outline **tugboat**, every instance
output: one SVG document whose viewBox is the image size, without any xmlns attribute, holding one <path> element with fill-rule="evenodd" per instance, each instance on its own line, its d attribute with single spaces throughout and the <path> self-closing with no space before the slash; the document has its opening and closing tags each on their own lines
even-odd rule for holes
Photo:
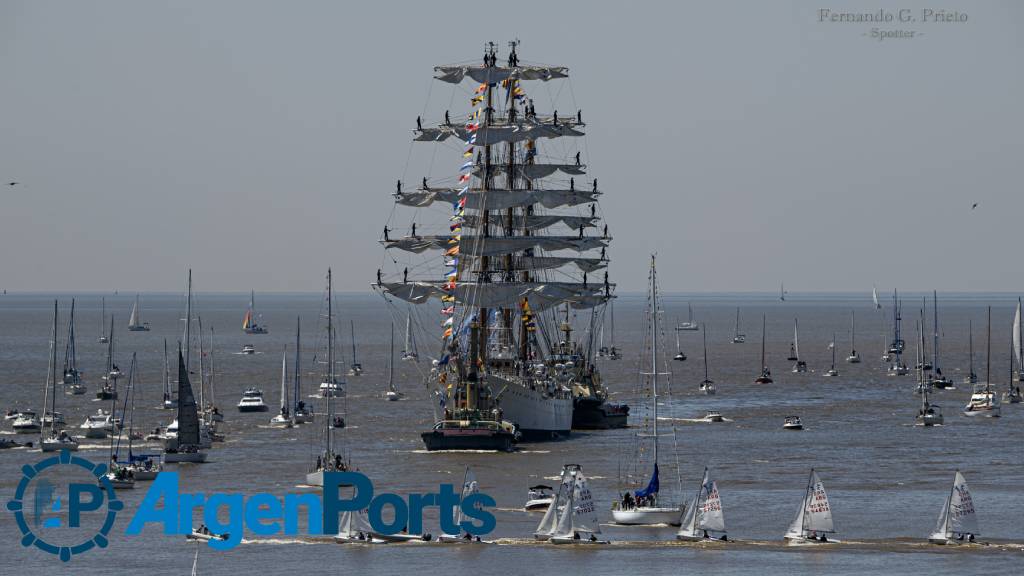
<svg viewBox="0 0 1024 576">
<path fill-rule="evenodd" d="M 572 340 L 572 326 L 569 320 L 569 309 L 566 305 L 565 319 L 560 328 L 564 335 L 564 340 L 558 344 L 548 363 L 553 369 L 557 379 L 565 385 L 571 387 L 573 395 L 573 405 L 572 428 L 579 430 L 601 430 L 627 427 L 629 405 L 608 402 L 608 392 L 603 385 L 600 371 L 595 362 L 586 353 L 579 343 Z"/>
</svg>

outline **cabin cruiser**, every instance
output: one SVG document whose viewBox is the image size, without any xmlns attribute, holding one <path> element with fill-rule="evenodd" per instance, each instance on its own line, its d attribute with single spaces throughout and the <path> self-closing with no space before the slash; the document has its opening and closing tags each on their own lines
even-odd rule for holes
<svg viewBox="0 0 1024 576">
<path fill-rule="evenodd" d="M 717 411 L 708 411 L 703 419 L 706 422 L 724 422 L 724 419 L 721 413 Z"/>
<path fill-rule="evenodd" d="M 77 451 L 79 447 L 79 443 L 64 430 L 57 431 L 53 430 L 49 435 L 41 440 L 41 448 L 42 452 L 55 452 L 63 450 L 73 451 Z"/>
<path fill-rule="evenodd" d="M 191 533 L 185 536 L 187 540 L 205 541 L 216 540 L 226 541 L 231 536 L 227 533 L 221 534 L 217 534 L 211 531 L 205 524 L 201 524 L 198 528 L 193 529 Z"/>
<path fill-rule="evenodd" d="M 320 396 L 324 398 L 329 397 L 340 397 L 345 395 L 344 382 L 332 381 L 324 381 L 319 386 Z"/>
<path fill-rule="evenodd" d="M 237 405 L 239 412 L 264 412 L 268 410 L 268 406 L 264 403 L 262 391 L 254 387 L 250 387 L 245 390 L 242 397 Z"/>
<path fill-rule="evenodd" d="M 968 403 L 963 410 L 964 415 L 969 416 L 978 416 L 999 417 L 1001 410 L 999 400 L 995 393 L 987 383 L 975 385 L 972 395 Z"/>
<path fill-rule="evenodd" d="M 245 344 L 241 350 L 241 354 L 251 355 L 256 353 L 255 347 L 251 344 Z"/>
<path fill-rule="evenodd" d="M 56 424 L 58 426 L 63 426 L 65 423 L 64 415 L 60 412 L 55 412 L 51 413 L 48 411 L 44 413 L 41 422 L 42 426 L 47 427 L 52 427 Z"/>
<path fill-rule="evenodd" d="M 84 423 L 80 427 L 84 432 L 86 438 L 100 439 L 108 437 L 107 435 L 115 432 L 115 424 L 110 414 L 99 408 L 94 414 L 89 415 Z"/>
<path fill-rule="evenodd" d="M 41 424 L 39 418 L 34 410 L 21 410 L 13 421 L 12 426 L 16 433 L 35 433 L 41 431 Z"/>
<path fill-rule="evenodd" d="M 546 510 L 554 500 L 553 488 L 546 485 L 537 485 L 529 487 L 528 498 L 524 507 L 526 511 L 542 511 Z"/>
<path fill-rule="evenodd" d="M 803 428 L 802 422 L 799 416 L 786 416 L 784 421 L 783 428 L 789 430 L 802 430 Z"/>
</svg>

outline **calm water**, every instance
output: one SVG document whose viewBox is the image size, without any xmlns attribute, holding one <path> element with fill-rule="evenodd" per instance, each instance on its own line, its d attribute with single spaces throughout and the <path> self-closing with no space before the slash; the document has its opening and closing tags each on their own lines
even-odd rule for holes
<svg viewBox="0 0 1024 576">
<path fill-rule="evenodd" d="M 634 441 L 630 430 L 578 433 L 567 441 L 521 445 L 514 454 L 424 453 L 418 434 L 432 422 L 432 405 L 414 364 L 397 362 L 406 401 L 392 403 L 382 400 L 391 321 L 400 347 L 405 314 L 371 295 L 339 295 L 343 360 L 349 362 L 348 320 L 354 320 L 364 375 L 349 379 L 347 447 L 355 464 L 382 490 L 401 493 L 435 491 L 440 482 L 460 483 L 464 467 L 471 464 L 483 489 L 498 500 L 496 536 L 508 545 L 481 547 L 406 546 L 348 547 L 303 539 L 250 539 L 230 552 L 200 551 L 200 574 L 230 574 L 254 570 L 334 575 L 369 566 L 374 574 L 408 574 L 413 567 L 438 566 L 458 574 L 483 569 L 515 574 L 552 573 L 622 574 L 624 568 L 642 566 L 643 573 L 819 574 L 905 573 L 956 574 L 1015 573 L 1024 559 L 1022 417 L 1021 406 L 1004 406 L 1002 419 L 967 419 L 958 412 L 970 394 L 967 385 L 932 398 L 944 408 L 947 426 L 929 429 L 912 426 L 918 402 L 912 377 L 889 378 L 881 362 L 883 323 L 890 311 L 876 312 L 864 296 L 792 294 L 784 304 L 768 296 L 727 295 L 691 297 L 697 319 L 708 324 L 710 373 L 720 389 L 715 397 L 699 396 L 696 385 L 703 379 L 700 332 L 683 332 L 682 347 L 690 359 L 673 363 L 673 392 L 660 408 L 667 430 L 675 422 L 683 497 L 689 499 L 706 464 L 720 485 L 730 537 L 748 542 L 713 548 L 673 544 L 674 529 L 605 526 L 605 534 L 617 544 L 599 550 L 569 550 L 527 543 L 540 516 L 519 511 L 528 485 L 556 476 L 564 462 L 580 463 L 590 479 L 604 520 L 609 520 L 623 453 Z M 205 328 L 216 328 L 217 401 L 226 414 L 227 443 L 216 445 L 206 466 L 180 466 L 184 491 L 285 493 L 296 489 L 317 449 L 318 426 L 279 430 L 266 427 L 278 401 L 281 352 L 293 346 L 295 316 L 303 318 L 304 374 L 318 370 L 313 354 L 323 333 L 318 295 L 256 295 L 269 335 L 245 336 L 239 326 L 249 296 L 200 294 L 196 303 Z M 52 295 L 0 296 L 0 407 L 41 407 L 47 361 Z M 143 295 L 143 315 L 154 330 L 144 334 L 124 330 L 134 294 L 107 297 L 107 312 L 116 314 L 118 364 L 127 369 L 132 351 L 139 354 L 141 398 L 136 416 L 142 430 L 170 422 L 172 413 L 152 408 L 159 404 L 163 338 L 173 346 L 181 334 L 182 296 Z M 947 296 L 940 303 L 942 369 L 959 382 L 966 373 L 968 321 L 974 322 L 976 371 L 985 376 L 985 305 L 993 305 L 992 379 L 1002 391 L 1008 379 L 1008 341 L 1015 295 Z M 73 559 L 74 574 L 101 574 L 111 570 L 165 574 L 188 574 L 195 549 L 178 537 L 163 536 L 152 524 L 140 537 L 119 536 L 146 490 L 121 491 L 128 510 L 118 518 L 109 548 Z M 972 489 L 984 539 L 998 545 L 970 550 L 943 549 L 920 544 L 934 525 L 955 468 L 963 470 Z M 796 551 L 780 545 L 782 535 L 798 509 L 809 469 L 816 467 L 829 492 L 839 537 L 851 545 Z M 77 299 L 78 352 L 90 391 L 84 396 L 57 399 L 72 429 L 103 403 L 92 401 L 107 349 L 100 342 L 100 296 L 90 295 Z M 643 298 L 626 295 L 616 302 L 616 343 L 625 350 L 625 359 L 601 364 L 615 399 L 635 404 Z M 0 513 L 0 559 L 31 574 L 54 574 L 55 559 L 22 547 L 11 515 Z M 38 451 L 15 449 L 0 452 L 0 492 L 5 502 L 13 493 L 21 464 L 38 461 Z M 234 407 L 244 387 L 262 387 L 272 412 L 240 415 Z M 766 312 L 768 361 L 777 382 L 766 387 L 752 384 L 759 367 L 761 314 Z M 793 375 L 786 360 L 795 315 L 800 321 L 801 353 L 813 371 Z M 919 296 L 904 300 L 904 330 L 911 358 Z M 864 362 L 855 366 L 841 362 L 850 349 L 850 310 L 857 314 L 856 343 Z M 665 302 L 667 323 L 686 315 L 686 297 L 669 295 Z M 831 359 L 827 345 L 836 331 L 840 378 L 821 378 Z M 106 459 L 107 444 L 89 440 L 80 453 L 98 463 Z M 800 414 L 807 428 L 802 432 L 785 432 L 780 425 L 787 414 Z M 737 305 L 748 343 L 730 344 Z M 668 470 L 662 477 L 663 492 L 677 483 L 669 437 Z M 714 408 L 732 422 L 713 424 L 691 422 Z M 426 307 L 415 318 L 417 325 L 436 322 L 435 307 Z M 61 295 L 61 346 L 70 297 Z M 251 357 L 235 354 L 248 342 L 261 352 Z M 427 516 L 428 530 L 438 533 L 436 516 Z M 307 374 L 305 395 L 313 393 L 315 379 Z"/>
</svg>

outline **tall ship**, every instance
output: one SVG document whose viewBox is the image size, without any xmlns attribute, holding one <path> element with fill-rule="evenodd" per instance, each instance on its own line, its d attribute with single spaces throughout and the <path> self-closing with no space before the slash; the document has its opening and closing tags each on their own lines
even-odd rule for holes
<svg viewBox="0 0 1024 576">
<path fill-rule="evenodd" d="M 375 287 L 386 296 L 417 304 L 439 302 L 442 316 L 436 332 L 418 340 L 435 348 L 436 360 L 429 377 L 437 395 L 435 426 L 422 435 L 428 449 L 506 448 L 510 438 L 551 439 L 569 435 L 573 418 L 573 390 L 564 375 L 577 367 L 553 359 L 563 351 L 557 311 L 563 306 L 584 311 L 609 303 L 614 287 L 608 280 L 606 251 L 610 240 L 606 226 L 600 227 L 597 202 L 601 193 L 596 180 L 583 184 L 586 168 L 573 142 L 584 135 L 582 113 L 537 113 L 530 92 L 541 82 L 552 82 L 569 77 L 566 67 L 520 63 L 515 41 L 500 65 L 496 43 L 486 44 L 482 62 L 435 67 L 435 79 L 453 85 L 468 84 L 469 110 L 455 115 L 448 111 L 433 124 L 417 117 L 413 139 L 463 151 L 445 177 L 424 178 L 417 188 L 407 188 L 399 179 L 394 195 L 397 206 L 417 208 L 405 235 L 386 225 L 381 240 L 395 268 L 378 271 Z M 417 222 L 442 225 L 441 233 L 416 231 Z M 557 140 L 550 150 L 541 150 L 544 142 Z"/>
</svg>

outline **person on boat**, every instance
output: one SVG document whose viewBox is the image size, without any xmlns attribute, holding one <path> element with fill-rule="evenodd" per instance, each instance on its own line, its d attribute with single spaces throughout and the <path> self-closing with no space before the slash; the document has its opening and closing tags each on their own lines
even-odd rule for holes
<svg viewBox="0 0 1024 576">
<path fill-rule="evenodd" d="M 403 283 L 407 283 L 408 281 L 408 268 L 406 267 L 403 272 Z"/>
<path fill-rule="evenodd" d="M 323 457 L 319 456 L 317 457 L 316 468 L 317 470 L 321 470 L 323 468 L 322 463 L 322 458 Z"/>
<path fill-rule="evenodd" d="M 577 122 L 578 124 L 582 124 L 582 113 L 581 109 L 578 109 L 577 116 Z"/>
<path fill-rule="evenodd" d="M 822 534 L 820 538 L 820 541 L 823 542 L 828 542 L 827 537 L 825 534 Z"/>
<path fill-rule="evenodd" d="M 448 110 L 446 110 L 445 113 L 445 121 L 444 121 L 446 126 L 450 126 L 451 124 Z"/>
<path fill-rule="evenodd" d="M 703 532 L 703 538 L 706 539 L 710 539 L 710 537 L 706 529 Z"/>
<path fill-rule="evenodd" d="M 422 181 L 422 187 L 425 191 L 428 187 L 427 178 L 423 176 Z"/>
<path fill-rule="evenodd" d="M 570 191 L 574 191 L 575 189 L 574 180 L 575 179 L 571 177 L 570 180 Z"/>
<path fill-rule="evenodd" d="M 969 533 L 968 541 L 971 542 L 975 542 L 975 536 L 972 532 L 970 535 Z"/>
<path fill-rule="evenodd" d="M 720 538 L 721 541 L 728 541 L 727 535 L 725 534 L 723 534 Z"/>
</svg>

